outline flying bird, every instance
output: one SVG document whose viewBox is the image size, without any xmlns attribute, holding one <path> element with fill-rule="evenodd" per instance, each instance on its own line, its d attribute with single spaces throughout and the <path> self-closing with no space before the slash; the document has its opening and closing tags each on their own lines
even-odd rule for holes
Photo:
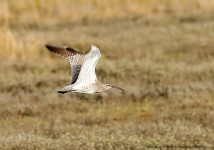
<svg viewBox="0 0 214 150">
<path fill-rule="evenodd" d="M 63 94 L 67 92 L 82 93 L 90 94 L 99 93 L 110 89 L 111 88 L 116 88 L 121 90 L 124 91 L 122 88 L 108 84 L 103 84 L 99 82 L 96 76 L 95 69 L 97 63 L 101 56 L 100 50 L 95 46 L 92 45 L 90 51 L 84 54 L 78 50 L 77 49 L 69 48 L 65 46 L 63 47 L 46 45 L 46 48 L 52 52 L 53 52 L 69 60 L 71 67 L 71 69 L 72 77 L 69 85 L 57 90 L 53 90 L 58 92 L 59 93 Z"/>
</svg>

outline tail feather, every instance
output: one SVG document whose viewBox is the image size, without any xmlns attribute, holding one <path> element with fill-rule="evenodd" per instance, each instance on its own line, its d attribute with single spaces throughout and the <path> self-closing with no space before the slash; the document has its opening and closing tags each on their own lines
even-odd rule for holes
<svg viewBox="0 0 214 150">
<path fill-rule="evenodd" d="M 64 94 L 72 90 L 71 86 L 70 85 L 65 87 L 64 87 L 60 89 L 54 90 L 55 91 L 61 94 Z"/>
</svg>

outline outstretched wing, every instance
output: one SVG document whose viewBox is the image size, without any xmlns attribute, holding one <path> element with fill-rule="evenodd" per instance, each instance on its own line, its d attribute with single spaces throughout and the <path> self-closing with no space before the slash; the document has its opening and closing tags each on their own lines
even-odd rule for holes
<svg viewBox="0 0 214 150">
<path fill-rule="evenodd" d="M 80 72 L 82 65 L 82 64 L 84 60 L 84 54 L 82 53 L 78 50 L 70 48 L 64 47 L 54 46 L 46 45 L 46 46 L 50 51 L 55 53 L 69 60 L 71 66 L 72 74 L 72 78 L 70 84 L 74 84 L 76 82 Z"/>
<path fill-rule="evenodd" d="M 99 60 L 101 56 L 101 54 L 98 48 L 92 45 L 91 48 L 91 49 L 87 54 L 86 52 L 84 61 L 82 65 L 81 72 L 80 70 L 79 76 L 76 82 L 77 83 L 84 83 L 86 84 L 95 83 L 95 82 L 97 79 L 96 75 L 95 70 L 96 65 Z"/>
</svg>

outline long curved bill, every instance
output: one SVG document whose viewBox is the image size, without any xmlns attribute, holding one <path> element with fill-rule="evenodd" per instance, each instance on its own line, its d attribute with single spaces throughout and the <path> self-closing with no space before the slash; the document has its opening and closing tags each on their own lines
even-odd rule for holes
<svg viewBox="0 0 214 150">
<path fill-rule="evenodd" d="M 112 88 L 116 88 L 121 90 L 124 91 L 122 88 L 116 86 L 112 86 Z"/>
</svg>

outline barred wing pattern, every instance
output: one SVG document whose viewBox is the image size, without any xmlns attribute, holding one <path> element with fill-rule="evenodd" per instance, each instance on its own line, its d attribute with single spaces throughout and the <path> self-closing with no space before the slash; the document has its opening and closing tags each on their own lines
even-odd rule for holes
<svg viewBox="0 0 214 150">
<path fill-rule="evenodd" d="M 50 51 L 55 53 L 69 60 L 71 67 L 72 74 L 72 78 L 70 84 L 74 84 L 77 80 L 82 66 L 82 64 L 84 61 L 84 54 L 82 53 L 78 50 L 70 48 L 64 47 L 54 46 L 46 45 L 46 46 Z"/>
<path fill-rule="evenodd" d="M 95 83 L 95 82 L 97 79 L 96 75 L 95 70 L 96 65 L 99 60 L 101 56 L 101 54 L 98 48 L 92 45 L 91 48 L 91 50 L 87 53 L 85 55 L 85 59 L 82 65 L 81 72 L 80 70 L 79 76 L 76 82 L 78 84 L 82 83 L 86 84 Z"/>
</svg>

